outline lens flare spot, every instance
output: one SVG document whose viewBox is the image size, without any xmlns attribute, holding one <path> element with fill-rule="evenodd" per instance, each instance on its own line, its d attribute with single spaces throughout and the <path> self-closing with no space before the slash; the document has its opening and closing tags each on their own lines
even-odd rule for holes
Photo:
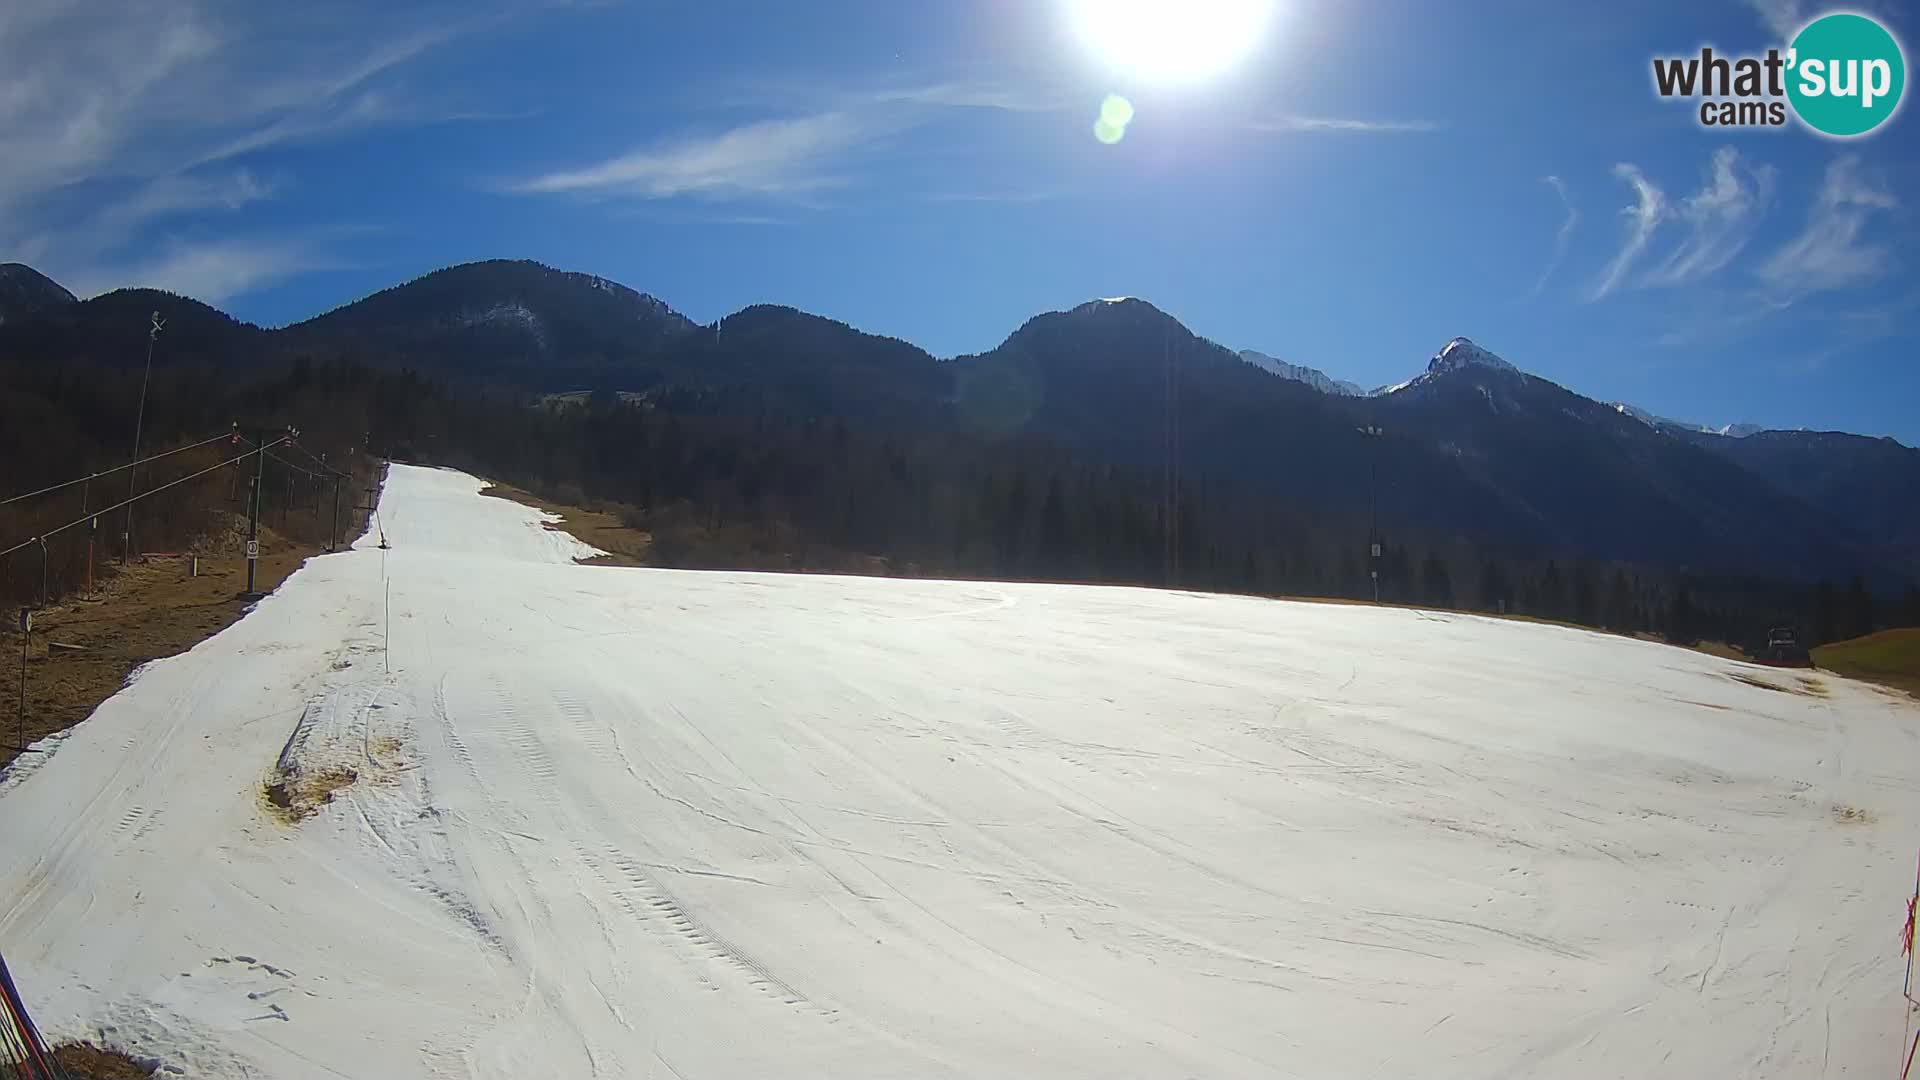
<svg viewBox="0 0 1920 1080">
<path fill-rule="evenodd" d="M 1121 141 L 1126 131 L 1123 126 L 1110 123 L 1104 116 L 1095 121 L 1093 128 L 1095 136 L 1102 144 L 1112 145 Z"/>
<path fill-rule="evenodd" d="M 1103 101 L 1100 108 L 1100 118 L 1110 125 L 1123 129 L 1133 120 L 1136 111 L 1129 100 L 1117 94 L 1110 94 Z"/>
</svg>

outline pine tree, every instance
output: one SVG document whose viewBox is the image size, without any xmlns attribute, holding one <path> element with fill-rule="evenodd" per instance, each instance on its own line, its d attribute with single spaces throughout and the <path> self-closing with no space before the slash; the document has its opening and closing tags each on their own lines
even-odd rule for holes
<svg viewBox="0 0 1920 1080">
<path fill-rule="evenodd" d="M 1697 628 L 1697 616 L 1688 587 L 1683 581 L 1675 585 L 1668 615 L 1665 635 L 1669 641 L 1678 644 L 1690 644 L 1699 640 Z"/>
<path fill-rule="evenodd" d="M 1560 619 L 1565 618 L 1567 613 L 1567 604 L 1565 584 L 1560 571 L 1554 561 L 1549 560 L 1539 582 L 1538 614 L 1549 618 Z"/>
<path fill-rule="evenodd" d="M 1483 610 L 1496 613 L 1506 613 L 1511 603 L 1510 587 L 1505 572 L 1496 560 L 1489 558 L 1482 568 L 1479 587 L 1478 606 Z"/>
<path fill-rule="evenodd" d="M 1445 563 L 1435 553 L 1429 553 L 1423 563 L 1422 578 L 1424 601 L 1428 606 L 1443 607 L 1452 607 L 1454 603 L 1453 591 L 1449 572 Z"/>
<path fill-rule="evenodd" d="M 1836 605 L 1833 588 L 1829 582 L 1821 581 L 1814 587 L 1810 601 L 1810 636 L 1809 647 L 1838 641 Z"/>
<path fill-rule="evenodd" d="M 1609 591 L 1605 607 L 1604 624 L 1608 629 L 1623 633 L 1636 632 L 1633 595 L 1624 570 L 1616 568 Z"/>
<path fill-rule="evenodd" d="M 1572 571 L 1572 589 L 1573 593 L 1572 614 L 1573 621 L 1584 626 L 1595 626 L 1599 624 L 1596 596 L 1591 573 L 1584 564 L 1577 564 Z"/>
</svg>

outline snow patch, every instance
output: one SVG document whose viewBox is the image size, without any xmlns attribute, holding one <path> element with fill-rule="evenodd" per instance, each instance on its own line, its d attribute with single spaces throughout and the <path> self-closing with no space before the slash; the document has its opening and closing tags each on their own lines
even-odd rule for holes
<svg viewBox="0 0 1920 1080">
<path fill-rule="evenodd" d="M 1332 378 L 1318 369 L 1289 363 L 1254 350 L 1243 350 L 1238 355 L 1245 362 L 1283 378 L 1307 385 L 1323 393 L 1345 396 L 1364 396 L 1365 392 L 1358 384 Z"/>
<path fill-rule="evenodd" d="M 1870 1072 L 1903 1033 L 1889 966 L 1886 927 L 1920 821 L 1910 705 L 1819 673 L 1825 695 L 1781 693 L 1735 680 L 1747 666 L 1643 641 L 1474 616 L 1104 587 L 582 567 L 541 516 L 457 472 L 393 466 L 378 511 L 392 548 L 367 545 L 307 565 L 233 627 L 143 675 L 70 733 L 60 754 L 0 789 L 0 931 L 22 988 L 47 1031 L 113 1031 L 132 1050 L 211 1077 L 1126 1075 L 1395 1074 L 1416 1045 L 1420 1070 L 1447 1076 L 1806 1075 Z M 377 766 L 298 826 L 264 813 L 258 791 L 282 754 L 303 768 L 372 761 Z"/>
<path fill-rule="evenodd" d="M 1647 410 L 1622 402 L 1609 402 L 1608 406 L 1623 415 L 1629 416 L 1656 429 L 1670 428 L 1737 438 L 1743 438 L 1768 429 L 1763 425 L 1748 423 L 1734 423 L 1716 426 L 1676 420 L 1654 414 Z"/>
</svg>

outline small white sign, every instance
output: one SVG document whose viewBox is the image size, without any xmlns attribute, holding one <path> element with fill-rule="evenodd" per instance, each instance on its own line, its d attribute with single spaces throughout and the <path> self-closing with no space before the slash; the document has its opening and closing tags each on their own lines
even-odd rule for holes
<svg viewBox="0 0 1920 1080">
<path fill-rule="evenodd" d="M 258 558 L 259 550 L 259 543 L 257 539 L 251 539 L 246 542 L 246 558 L 250 560 L 254 560 Z"/>
<path fill-rule="evenodd" d="M 1373 558 L 1380 558 L 1382 555 L 1382 545 L 1379 543 L 1373 543 L 1371 546 L 1371 554 Z"/>
</svg>

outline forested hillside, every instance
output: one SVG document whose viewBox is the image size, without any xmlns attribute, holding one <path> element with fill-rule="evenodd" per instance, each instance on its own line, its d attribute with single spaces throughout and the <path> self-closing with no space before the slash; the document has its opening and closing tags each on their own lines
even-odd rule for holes
<svg viewBox="0 0 1920 1080">
<path fill-rule="evenodd" d="M 1678 438 L 1504 364 L 1442 364 L 1385 397 L 1328 395 L 1248 364 L 1142 301 L 1100 302 L 1036 317 L 988 354 L 951 360 L 794 309 L 757 305 L 700 328 L 652 298 L 601 279 L 520 263 L 484 263 L 443 271 L 285 330 L 262 330 L 187 299 L 137 289 L 50 307 L 0 328 L 0 488 L 10 495 L 126 462 L 153 310 L 163 313 L 141 443 L 150 453 L 228 430 L 299 428 L 301 450 L 364 466 L 368 454 L 460 466 L 566 502 L 602 505 L 654 534 L 654 559 L 672 565 L 1120 582 L 1273 595 L 1372 598 L 1374 570 L 1383 600 L 1533 615 L 1632 632 L 1751 641 L 1786 621 L 1821 641 L 1920 619 L 1920 595 L 1887 544 L 1868 541 L 1821 496 L 1837 489 L 1805 467 L 1793 492 L 1710 447 Z M 230 467 L 139 509 L 135 548 L 184 544 L 211 514 L 239 509 L 240 471 Z M 125 474 L 0 508 L 0 548 L 83 514 L 128 482 Z M 298 530 L 325 485 L 297 459 L 269 461 L 264 502 Z M 82 578 L 83 529 L 49 544 L 53 592 Z M 39 594 L 39 551 L 30 547 L 0 568 L 9 602 Z M 143 470 L 142 488 L 218 462 L 219 443 Z M 107 525 L 98 538 L 114 549 L 120 528 Z"/>
</svg>

